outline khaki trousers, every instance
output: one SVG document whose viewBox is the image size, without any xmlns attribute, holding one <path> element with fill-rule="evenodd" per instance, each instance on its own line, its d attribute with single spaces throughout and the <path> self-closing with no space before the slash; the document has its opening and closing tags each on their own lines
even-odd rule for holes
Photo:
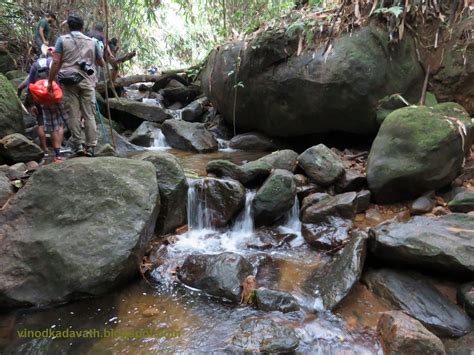
<svg viewBox="0 0 474 355">
<path fill-rule="evenodd" d="M 71 133 L 71 140 L 75 147 L 85 143 L 88 146 L 96 146 L 96 125 L 95 116 L 96 110 L 95 99 L 95 87 L 86 79 L 77 84 L 63 86 L 64 102 L 69 112 L 68 122 L 68 127 Z M 80 122 L 82 117 L 84 118 L 85 126 L 85 141 L 83 136 Z"/>
</svg>

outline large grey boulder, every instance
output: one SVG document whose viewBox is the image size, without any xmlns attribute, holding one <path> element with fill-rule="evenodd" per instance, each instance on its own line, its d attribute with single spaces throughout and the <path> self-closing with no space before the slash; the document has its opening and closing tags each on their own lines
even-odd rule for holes
<svg viewBox="0 0 474 355">
<path fill-rule="evenodd" d="M 280 169 L 287 170 L 294 173 L 297 167 L 297 162 L 298 154 L 292 150 L 288 149 L 280 150 L 275 151 L 270 154 L 258 159 L 258 161 L 262 161 L 270 164 L 273 169 Z"/>
<path fill-rule="evenodd" d="M 282 149 L 286 146 L 283 142 L 281 142 L 277 139 L 271 138 L 259 133 L 253 132 L 248 133 L 240 134 L 232 138 L 229 142 L 229 148 L 247 151 L 272 151 Z"/>
<path fill-rule="evenodd" d="M 155 132 L 160 129 L 161 125 L 157 123 L 152 122 L 144 121 L 133 133 L 128 140 L 133 144 L 145 147 L 149 147 L 153 145 L 154 137 Z"/>
<path fill-rule="evenodd" d="M 16 69 L 16 65 L 15 61 L 11 55 L 9 53 L 2 50 L 1 52 L 0 50 L 0 73 L 6 73 Z"/>
<path fill-rule="evenodd" d="M 44 154 L 43 150 L 36 144 L 21 134 L 16 133 L 3 137 L 0 141 L 0 155 L 6 160 L 15 163 L 34 161 L 38 162 L 43 158 Z"/>
<path fill-rule="evenodd" d="M 185 224 L 187 220 L 187 201 L 188 185 L 184 170 L 179 160 L 171 154 L 163 152 L 146 152 L 133 157 L 136 159 L 150 162 L 155 166 L 161 204 L 160 213 L 156 225 L 156 230 L 158 234 L 164 234 L 173 232 L 177 228 Z"/>
<path fill-rule="evenodd" d="M 188 206 L 190 218 L 188 222 L 192 226 L 199 226 L 199 228 L 218 228 L 225 227 L 240 211 L 243 208 L 245 200 L 245 188 L 238 181 L 213 178 L 206 178 L 194 181 L 190 187 L 193 201 L 189 201 L 193 204 Z"/>
<path fill-rule="evenodd" d="M 314 204 L 306 207 L 301 214 L 301 219 L 303 223 L 308 223 L 315 224 L 323 222 L 327 222 L 330 218 L 337 217 L 345 219 L 353 219 L 356 213 L 357 207 L 357 192 L 349 192 L 343 194 L 332 196 L 325 198 Z"/>
<path fill-rule="evenodd" d="M 296 185 L 293 178 L 293 174 L 286 170 L 278 170 L 274 170 L 259 190 L 258 190 L 252 203 L 252 209 L 255 223 L 259 226 L 262 225 L 271 226 L 283 217 L 291 209 L 295 202 L 296 190 Z"/>
<path fill-rule="evenodd" d="M 255 35 L 249 40 L 236 41 L 222 45 L 211 52 L 207 64 L 202 73 L 202 85 L 204 93 L 229 123 L 233 123 L 235 90 L 237 90 L 237 100 L 235 122 L 239 129 L 247 131 L 256 130 L 272 136 L 293 137 L 327 132 L 342 131 L 363 134 L 375 134 L 377 130 L 376 113 L 378 100 L 388 95 L 399 93 L 412 103 L 419 95 L 419 86 L 423 79 L 423 73 L 418 62 L 414 41 L 410 35 L 404 37 L 395 51 L 389 49 L 389 35 L 377 25 L 370 25 L 332 41 L 332 50 L 325 56 L 323 52 L 325 45 L 296 55 L 298 47 L 298 32 L 290 38 L 284 29 L 270 28 Z M 243 82 L 244 88 L 234 88 L 236 82 Z"/>
<path fill-rule="evenodd" d="M 411 106 L 394 111 L 385 119 L 372 146 L 367 163 L 367 178 L 369 187 L 375 200 L 380 203 L 387 203 L 396 202 L 417 197 L 429 191 L 436 190 L 450 184 L 461 172 L 465 156 L 469 150 L 472 142 L 471 136 L 472 124 L 470 116 L 461 105 L 453 103 L 445 103 L 430 107 L 421 107 Z"/>
<path fill-rule="evenodd" d="M 308 149 L 298 157 L 298 164 L 313 181 L 317 184 L 324 186 L 328 186 L 334 184 L 344 173 L 344 166 L 342 160 L 332 151 L 323 144 L 319 144 Z"/>
<path fill-rule="evenodd" d="M 420 322 L 400 311 L 393 311 L 389 312 L 384 312 L 381 316 L 378 322 L 377 329 L 385 354 L 425 354 L 442 355 L 446 354 L 444 346 L 441 340 L 425 328 Z"/>
<path fill-rule="evenodd" d="M 192 102 L 188 105 L 181 109 L 181 117 L 184 121 L 191 122 L 198 122 L 200 119 L 204 111 L 204 106 L 208 105 L 209 101 L 206 97 L 202 97 Z"/>
<path fill-rule="evenodd" d="M 241 285 L 246 277 L 252 274 L 252 268 L 249 262 L 245 258 L 238 254 L 228 252 L 215 255 L 200 254 L 198 255 L 189 255 L 179 269 L 178 274 L 178 279 L 185 284 L 191 287 L 199 289 L 213 296 L 223 298 L 236 303 L 240 302 L 241 290 Z"/>
<path fill-rule="evenodd" d="M 412 274 L 404 273 L 387 269 L 372 270 L 364 274 L 363 281 L 369 288 L 374 293 L 381 298 L 388 305 L 396 310 L 400 310 L 420 321 L 427 328 L 438 336 L 453 337 L 460 337 L 467 334 L 471 331 L 471 320 L 459 307 L 452 303 L 433 286 L 428 282 Z"/>
<path fill-rule="evenodd" d="M 472 279 L 474 275 L 474 239 L 473 235 L 474 225 L 474 217 L 464 214 L 453 214 L 434 218 L 419 216 L 413 218 L 405 223 L 393 222 L 381 225 L 369 231 L 373 239 L 371 245 L 371 252 L 383 262 L 397 265 L 401 263 L 430 271 L 435 270 Z"/>
<path fill-rule="evenodd" d="M 19 99 L 17 98 L 16 91 L 8 80 L 4 75 L 0 74 L 0 139 L 7 135 L 15 133 L 24 133 L 24 127 L 22 110 L 21 108 Z"/>
<path fill-rule="evenodd" d="M 332 261 L 321 269 L 317 269 L 312 272 L 305 281 L 302 288 L 306 297 L 310 298 L 314 308 L 318 310 L 331 310 L 335 307 L 347 296 L 354 285 L 360 278 L 363 270 L 366 254 L 367 235 L 364 233 L 356 233 L 352 239 Z"/>
<path fill-rule="evenodd" d="M 10 202 L 7 208 L 0 212 L 0 236 L 2 247 L 0 251 L 0 308 L 27 306 L 44 306 L 66 302 L 70 300 L 104 293 L 135 276 L 145 251 L 154 231 L 155 223 L 159 210 L 159 198 L 155 167 L 151 163 L 119 158 L 77 158 L 42 168 L 35 172 L 27 183 Z"/>
<path fill-rule="evenodd" d="M 203 124 L 197 123 L 193 123 L 180 120 L 168 120 L 162 124 L 162 131 L 168 142 L 173 148 L 201 153 L 208 153 L 218 151 L 218 142 L 211 133 L 207 130 Z"/>
<path fill-rule="evenodd" d="M 165 120 L 173 118 L 170 112 L 159 105 L 154 103 L 142 102 L 124 98 L 111 98 L 109 101 L 112 117 L 122 123 L 127 128 L 135 129 L 144 121 L 148 121 L 158 123 L 163 123 Z"/>
<path fill-rule="evenodd" d="M 253 187 L 262 184 L 269 175 L 272 169 L 271 165 L 263 161 L 254 161 L 246 163 L 241 166 L 239 166 L 227 160 L 213 160 L 208 163 L 206 167 L 207 174 L 212 174 L 218 177 L 227 177 L 238 181 L 247 187 Z"/>
</svg>

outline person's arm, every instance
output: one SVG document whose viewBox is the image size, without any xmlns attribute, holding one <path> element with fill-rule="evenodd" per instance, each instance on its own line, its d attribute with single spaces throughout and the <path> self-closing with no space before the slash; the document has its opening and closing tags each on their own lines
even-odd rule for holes
<svg viewBox="0 0 474 355">
<path fill-rule="evenodd" d="M 17 89 L 17 93 L 18 97 L 21 97 L 22 91 L 28 86 L 29 82 L 29 77 L 26 77 L 23 82 L 19 85 Z"/>
<path fill-rule="evenodd" d="M 47 40 L 45 39 L 44 32 L 44 26 L 45 25 L 41 24 L 40 23 L 38 31 L 40 35 L 40 37 L 42 41 L 45 45 L 48 45 L 49 44 Z"/>
<path fill-rule="evenodd" d="M 54 80 L 61 67 L 62 63 L 63 48 L 62 41 L 61 37 L 59 37 L 56 43 L 55 50 L 53 54 L 53 61 L 49 72 L 48 83 L 48 90 L 51 94 L 53 90 L 52 82 L 54 81 Z"/>
<path fill-rule="evenodd" d="M 114 62 L 116 59 L 116 58 L 111 49 L 109 45 L 107 45 L 107 49 L 109 56 L 109 58 L 113 60 Z"/>
</svg>

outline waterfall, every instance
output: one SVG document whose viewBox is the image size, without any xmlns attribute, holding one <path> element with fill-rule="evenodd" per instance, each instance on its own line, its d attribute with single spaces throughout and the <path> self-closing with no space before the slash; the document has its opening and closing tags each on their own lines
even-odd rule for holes
<svg viewBox="0 0 474 355">
<path fill-rule="evenodd" d="M 299 201 L 297 196 L 295 196 L 295 200 L 292 208 L 288 213 L 284 224 L 279 227 L 279 230 L 284 233 L 291 233 L 295 234 L 299 237 L 290 243 L 294 246 L 298 244 L 305 243 L 301 232 L 302 224 L 299 217 L 300 213 L 300 206 Z"/>
<path fill-rule="evenodd" d="M 187 211 L 188 227 L 190 231 L 196 231 L 207 230 L 211 231 L 214 230 L 208 208 L 207 209 L 205 196 L 199 196 L 198 190 L 196 189 L 196 185 L 204 183 L 204 180 L 196 180 L 189 183 L 188 194 L 188 209 Z"/>
<path fill-rule="evenodd" d="M 254 230 L 253 216 L 252 211 L 252 202 L 255 196 L 256 192 L 249 189 L 246 193 L 244 209 L 239 215 L 236 220 L 231 230 L 231 234 L 240 235 L 247 235 L 251 234 Z"/>
<path fill-rule="evenodd" d="M 153 130 L 152 134 L 153 142 L 152 146 L 149 148 L 152 150 L 163 150 L 171 148 L 168 143 L 161 129 L 157 128 L 158 129 Z"/>
<path fill-rule="evenodd" d="M 234 149 L 233 149 L 229 147 L 229 142 L 230 141 L 219 138 L 217 138 L 219 151 L 224 152 L 234 152 L 238 150 Z"/>
<path fill-rule="evenodd" d="M 182 120 L 182 109 L 177 109 L 179 110 L 170 110 L 171 114 L 172 115 L 174 119 L 178 120 Z"/>
</svg>

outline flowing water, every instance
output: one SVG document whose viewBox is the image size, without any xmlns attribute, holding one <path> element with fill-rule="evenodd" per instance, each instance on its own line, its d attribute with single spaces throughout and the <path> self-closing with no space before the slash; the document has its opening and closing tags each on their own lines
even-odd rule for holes
<svg viewBox="0 0 474 355">
<path fill-rule="evenodd" d="M 242 321 L 250 317 L 268 317 L 293 327 L 301 341 L 297 352 L 318 354 L 337 353 L 381 354 L 381 349 L 375 335 L 374 314 L 385 309 L 364 293 L 365 288 L 359 284 L 349 299 L 334 312 L 314 312 L 308 304 L 302 304 L 302 310 L 285 314 L 278 312 L 263 312 L 248 306 L 229 304 L 192 289 L 185 287 L 175 279 L 175 270 L 189 254 L 215 254 L 227 251 L 243 254 L 252 264 L 258 276 L 263 274 L 263 280 L 270 280 L 273 288 L 290 292 L 299 300 L 303 300 L 301 288 L 302 283 L 311 272 L 328 262 L 330 258 L 308 248 L 300 232 L 298 199 L 280 226 L 271 230 L 256 230 L 253 224 L 252 207 L 255 191 L 247 189 L 244 208 L 228 228 L 219 229 L 212 226 L 205 200 L 200 199 L 194 186 L 197 180 L 192 180 L 188 194 L 188 232 L 174 237 L 174 242 L 166 246 L 162 244 L 153 256 L 160 265 L 152 272 L 150 282 L 138 281 L 106 296 L 77 302 L 47 310 L 19 310 L 0 316 L 0 353 L 113 353 L 184 352 L 189 353 L 221 351 L 227 348 Z M 184 153 L 178 155 L 186 168 L 190 166 L 200 172 L 209 160 L 224 156 L 237 163 L 258 158 L 259 154 L 221 152 L 197 156 Z M 92 338 L 26 338 L 21 336 L 22 330 L 93 330 L 98 333 Z M 283 237 L 284 242 L 267 248 L 253 248 L 267 235 L 277 238 Z M 272 278 L 272 272 L 278 273 L 277 277 Z"/>
<path fill-rule="evenodd" d="M 166 150 L 171 149 L 171 147 L 168 143 L 161 129 L 157 128 L 158 129 L 154 129 L 152 133 L 153 143 L 149 150 Z"/>
</svg>

